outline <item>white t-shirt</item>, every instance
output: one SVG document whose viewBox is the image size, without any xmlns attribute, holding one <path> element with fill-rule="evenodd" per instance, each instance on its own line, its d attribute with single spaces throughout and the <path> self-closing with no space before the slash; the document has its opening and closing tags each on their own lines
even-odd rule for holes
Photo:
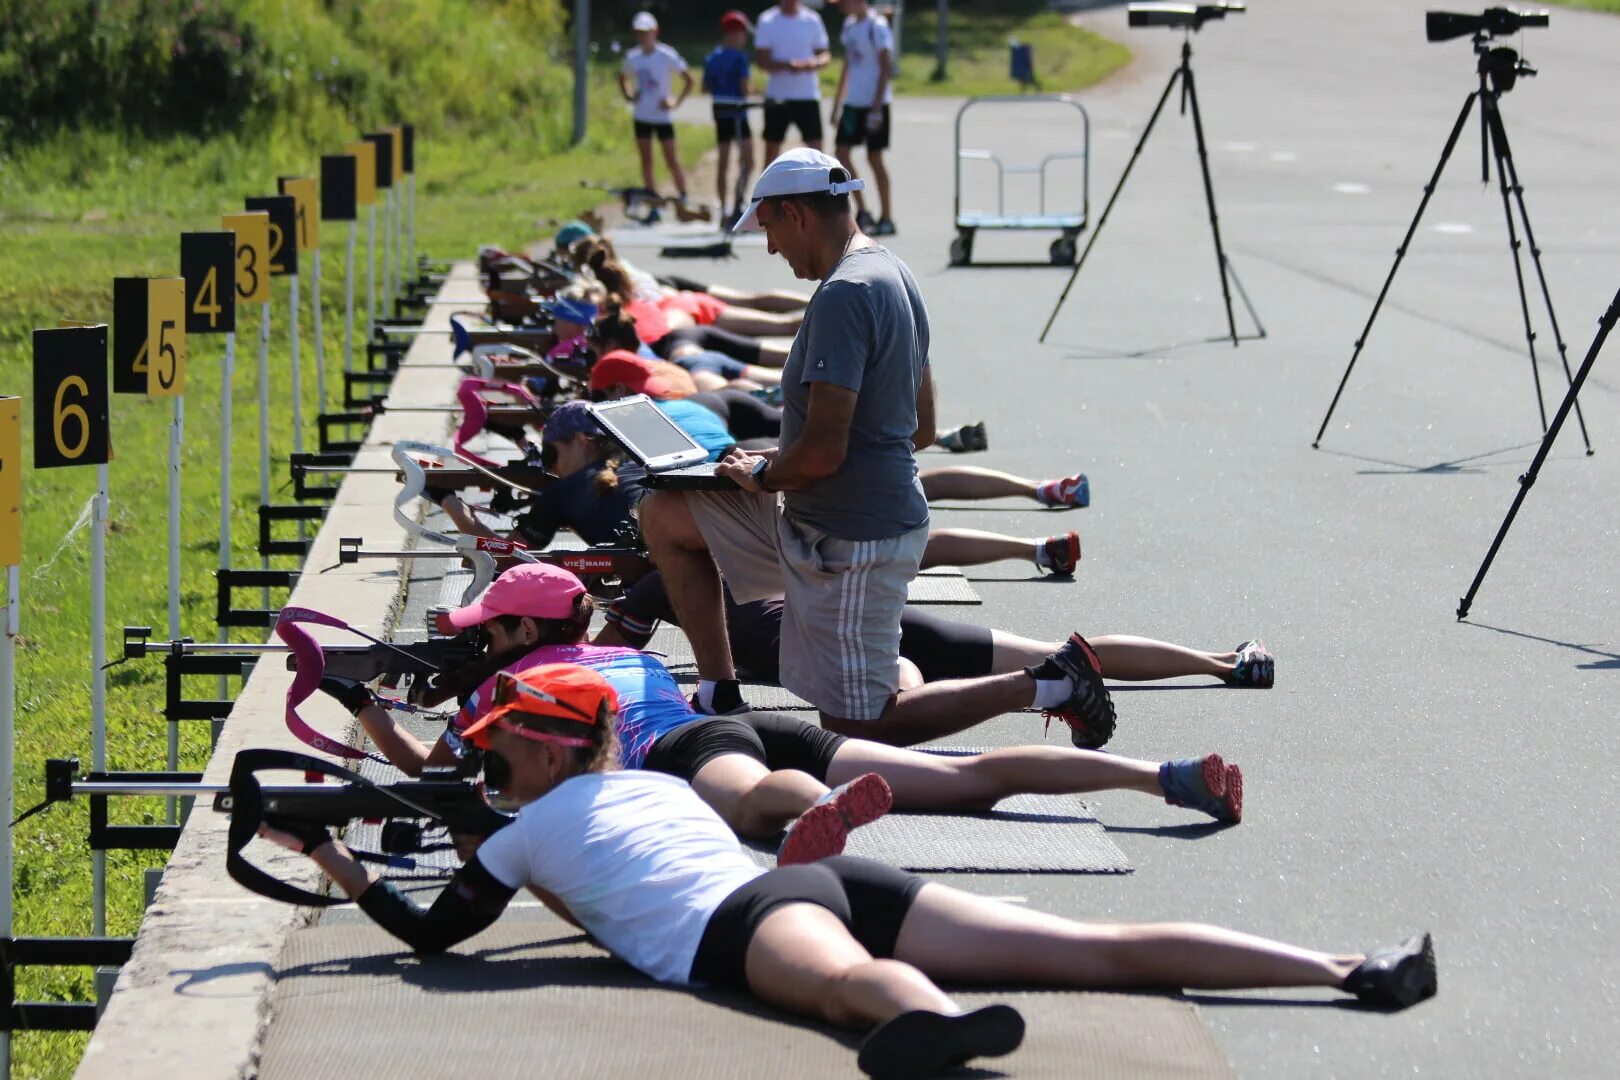
<svg viewBox="0 0 1620 1080">
<path fill-rule="evenodd" d="M 879 54 L 887 50 L 892 57 L 894 45 L 892 32 L 886 20 L 881 16 L 869 13 L 865 19 L 857 20 L 852 16 L 846 17 L 840 34 L 848 71 L 845 99 L 846 106 L 872 108 L 880 75 Z M 892 79 L 885 88 L 883 104 L 892 103 L 893 89 Z"/>
<path fill-rule="evenodd" d="M 476 857 L 489 873 L 510 889 L 534 884 L 558 897 L 593 937 L 612 953 L 661 983 L 688 984 L 693 960 L 711 915 L 727 896 L 764 872 L 743 852 L 733 831 L 680 778 L 646 771 L 617 771 L 574 776 L 521 810 L 517 820 L 485 841 Z"/>
<path fill-rule="evenodd" d="M 672 100 L 675 96 L 673 88 L 675 74 L 688 71 L 688 65 L 676 51 L 662 42 L 657 42 L 651 52 L 646 52 L 638 45 L 627 53 L 622 70 L 634 78 L 636 85 L 633 119 L 646 123 L 662 124 L 671 123 L 672 113 L 661 104 L 667 98 Z"/>
<path fill-rule="evenodd" d="M 772 6 L 759 17 L 753 44 L 757 50 L 769 50 L 772 60 L 784 62 L 810 59 L 829 48 L 829 40 L 824 22 L 819 14 L 802 7 L 796 14 L 789 16 Z M 765 92 L 766 99 L 777 101 L 804 100 L 820 100 L 819 73 L 815 71 L 771 71 L 768 76 Z"/>
</svg>

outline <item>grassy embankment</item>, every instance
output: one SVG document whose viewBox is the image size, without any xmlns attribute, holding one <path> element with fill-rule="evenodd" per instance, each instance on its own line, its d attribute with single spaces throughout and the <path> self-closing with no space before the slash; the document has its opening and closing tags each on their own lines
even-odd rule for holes
<svg viewBox="0 0 1620 1080">
<path fill-rule="evenodd" d="M 24 462 L 32 464 L 30 331 L 65 318 L 110 321 L 113 277 L 174 275 L 181 231 L 213 229 L 248 196 L 274 193 L 277 175 L 316 175 L 320 156 L 382 124 L 408 120 L 418 125 L 417 251 L 439 257 L 465 257 L 482 241 L 519 246 L 540 236 L 539 220 L 569 217 L 603 198 L 578 187 L 581 178 L 623 184 L 636 180 L 622 113 L 604 85 L 594 95 L 593 135 L 584 147 L 568 150 L 571 92 L 559 8 L 549 0 L 251 0 L 227 6 L 149 1 L 141 4 L 83 3 L 38 6 L 27 27 L 0 8 L 0 309 L 0 394 L 23 395 Z M 44 758 L 74 754 L 89 762 L 88 534 L 57 550 L 94 488 L 94 469 L 24 471 L 22 637 L 18 658 L 17 806 L 39 800 Z M 120 625 L 165 623 L 165 474 L 168 404 L 115 395 L 107 606 L 112 657 Z M 217 538 L 220 374 L 223 338 L 192 338 L 184 467 L 184 629 L 195 638 L 213 640 L 213 571 Z M 79 804 L 54 808 L 15 829 L 17 934 L 66 935 L 90 932 L 87 809 Z M 109 672 L 108 761 L 116 769 L 161 769 L 165 755 L 161 663 L 150 659 Z M 234 542 L 238 566 L 256 566 L 257 445 L 255 312 L 245 312 L 235 383 Z M 292 448 L 286 284 L 275 287 L 271 363 L 273 453 L 283 459 Z M 322 232 L 328 394 L 340 394 L 343 224 L 327 223 Z M 108 933 L 132 934 L 139 921 L 142 869 L 165 861 L 157 852 L 110 855 Z M 19 1033 L 14 1044 L 14 1077 L 68 1077 L 78 1061 L 83 1035 Z M 79 968 L 20 972 L 19 997 L 82 1001 L 90 996 L 90 975 Z M 304 415 L 317 413 L 306 270 L 303 320 Z M 207 759 L 207 733 L 192 724 L 183 731 L 182 766 L 197 768 Z M 115 805 L 116 821 L 161 822 L 162 805 Z M 682 136 L 689 157 L 697 157 L 712 139 L 702 128 Z M 182 72 L 171 60 L 178 40 L 194 62 Z M 212 87 L 189 113 L 197 81 Z"/>
</svg>

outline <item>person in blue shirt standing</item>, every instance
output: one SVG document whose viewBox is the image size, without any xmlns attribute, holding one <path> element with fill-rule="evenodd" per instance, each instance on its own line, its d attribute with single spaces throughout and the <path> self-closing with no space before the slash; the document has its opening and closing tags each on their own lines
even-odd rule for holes
<svg viewBox="0 0 1620 1080">
<path fill-rule="evenodd" d="M 718 155 L 717 189 L 723 218 L 729 224 L 739 215 L 754 163 L 752 136 L 745 103 L 750 91 L 750 62 L 744 47 L 752 26 L 744 13 L 733 9 L 720 18 L 721 42 L 704 60 L 703 90 L 712 96 Z M 728 187 L 730 148 L 734 141 L 738 151 L 738 170 L 735 187 Z"/>
</svg>

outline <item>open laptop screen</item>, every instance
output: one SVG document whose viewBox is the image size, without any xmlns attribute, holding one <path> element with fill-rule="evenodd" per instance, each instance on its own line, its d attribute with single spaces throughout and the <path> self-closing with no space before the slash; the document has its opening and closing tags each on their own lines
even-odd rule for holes
<svg viewBox="0 0 1620 1080">
<path fill-rule="evenodd" d="M 707 461 L 708 452 L 672 421 L 648 397 L 637 395 L 615 401 L 598 403 L 592 407 L 597 419 L 646 465 L 655 471 Z"/>
</svg>

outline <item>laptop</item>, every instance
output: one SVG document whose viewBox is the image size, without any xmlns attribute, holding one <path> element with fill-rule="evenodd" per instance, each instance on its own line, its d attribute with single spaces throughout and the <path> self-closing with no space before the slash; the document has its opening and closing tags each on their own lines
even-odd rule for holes
<svg viewBox="0 0 1620 1080">
<path fill-rule="evenodd" d="M 646 470 L 647 486 L 686 490 L 723 490 L 737 488 L 735 480 L 715 474 L 716 463 L 708 461 L 709 452 L 676 424 L 645 395 L 633 395 L 617 400 L 592 404 L 590 408 L 595 419 L 604 432 Z"/>
</svg>

